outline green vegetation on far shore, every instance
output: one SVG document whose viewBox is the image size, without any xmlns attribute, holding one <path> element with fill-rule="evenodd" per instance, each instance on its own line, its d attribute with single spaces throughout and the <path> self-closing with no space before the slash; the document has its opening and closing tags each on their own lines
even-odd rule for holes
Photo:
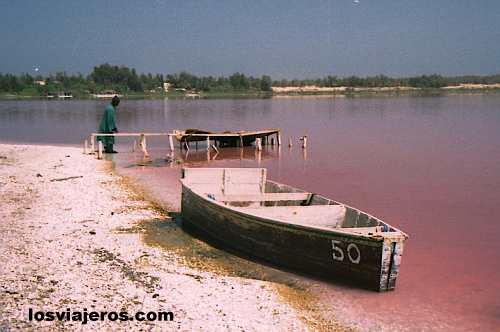
<svg viewBox="0 0 500 332">
<path fill-rule="evenodd" d="M 236 72 L 228 77 L 198 76 L 185 72 L 174 74 L 137 74 L 136 70 L 123 66 L 114 66 L 107 63 L 95 67 L 89 75 L 78 74 L 70 75 L 60 72 L 46 76 L 23 74 L 17 75 L 0 73 L 0 99 L 57 98 L 66 94 L 76 98 L 90 98 L 95 94 L 120 94 L 130 98 L 158 98 L 171 97 L 210 98 L 267 97 L 278 94 L 319 95 L 317 94 L 346 95 L 385 94 L 424 94 L 478 91 L 498 91 L 500 87 L 500 75 L 479 76 L 475 75 L 450 77 L 434 74 L 403 78 L 393 78 L 383 75 L 364 77 L 351 76 L 342 78 L 335 76 L 328 76 L 316 79 L 273 80 L 267 74 L 257 78 Z"/>
</svg>

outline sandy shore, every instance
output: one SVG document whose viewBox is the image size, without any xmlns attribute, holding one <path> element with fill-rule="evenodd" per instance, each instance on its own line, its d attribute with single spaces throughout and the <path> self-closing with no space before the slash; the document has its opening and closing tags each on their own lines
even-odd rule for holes
<svg viewBox="0 0 500 332">
<path fill-rule="evenodd" d="M 145 245 L 140 238 L 140 234 L 122 231 L 152 220 L 168 223 L 172 222 L 165 213 L 135 196 L 112 171 L 107 163 L 82 154 L 81 149 L 68 147 L 0 145 L 0 230 L 2 237 L 0 244 L 0 330 L 33 330 L 41 328 L 48 330 L 74 329 L 95 330 L 166 330 L 297 331 L 339 328 L 332 326 L 322 326 L 306 313 L 284 301 L 277 291 L 277 285 L 264 281 L 219 275 L 187 266 L 175 253 Z M 85 325 L 73 321 L 37 322 L 27 320 L 30 307 L 35 311 L 65 311 L 68 307 L 72 310 L 123 311 L 133 314 L 138 311 L 171 311 L 175 320 L 167 322 L 109 321 L 94 321 Z"/>
</svg>

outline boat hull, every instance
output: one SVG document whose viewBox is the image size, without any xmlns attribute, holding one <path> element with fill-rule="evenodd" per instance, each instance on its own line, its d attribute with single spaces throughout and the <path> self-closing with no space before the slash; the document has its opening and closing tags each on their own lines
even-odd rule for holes
<svg viewBox="0 0 500 332">
<path fill-rule="evenodd" d="M 404 242 L 380 237 L 365 238 L 358 236 L 297 225 L 287 224 L 247 214 L 217 203 L 198 194 L 183 183 L 182 196 L 182 215 L 183 225 L 193 228 L 222 244 L 250 256 L 265 260 L 275 265 L 332 280 L 347 280 L 363 287 L 379 291 L 394 289 Z"/>
</svg>

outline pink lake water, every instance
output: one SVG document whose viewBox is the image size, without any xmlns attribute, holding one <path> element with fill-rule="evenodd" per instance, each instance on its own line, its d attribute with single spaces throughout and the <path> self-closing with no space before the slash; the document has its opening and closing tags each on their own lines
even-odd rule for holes
<svg viewBox="0 0 500 332">
<path fill-rule="evenodd" d="M 138 166 L 139 155 L 130 153 L 131 140 L 119 139 L 118 149 L 121 153 L 114 157 L 118 170 L 133 178 L 154 198 L 174 210 L 179 208 L 180 187 L 176 181 L 181 166 L 220 167 L 267 167 L 269 178 L 325 195 L 375 215 L 409 234 L 395 292 L 377 293 L 334 283 L 328 283 L 287 272 L 285 278 L 292 278 L 319 297 L 320 302 L 341 321 L 363 330 L 450 330 L 459 331 L 500 330 L 500 147 L 500 94 L 423 97 L 341 98 L 293 98 L 202 100 L 150 100 L 122 101 L 117 120 L 121 131 L 166 131 L 176 128 L 200 128 L 212 130 L 248 130 L 277 127 L 282 129 L 284 143 L 291 136 L 295 142 L 291 149 L 285 144 L 279 148 L 268 146 L 259 154 L 252 148 L 230 148 L 209 156 L 201 145 L 199 151 L 191 150 L 188 155 L 176 149 L 175 155 L 180 164 L 170 165 L 163 160 L 169 141 L 159 138 L 148 141 L 154 163 Z M 77 144 L 95 128 L 104 106 L 104 102 L 86 101 L 54 102 L 35 101 L 31 102 L 0 102 L 0 141 L 40 143 Z M 298 136 L 309 135 L 308 147 L 305 152 L 299 147 Z"/>
</svg>

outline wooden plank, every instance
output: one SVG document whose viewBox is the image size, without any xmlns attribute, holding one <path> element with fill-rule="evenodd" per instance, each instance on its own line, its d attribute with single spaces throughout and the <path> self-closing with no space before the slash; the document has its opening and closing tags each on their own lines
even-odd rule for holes
<svg viewBox="0 0 500 332">
<path fill-rule="evenodd" d="M 183 178 L 186 183 L 191 184 L 218 184 L 222 187 L 222 183 L 223 173 L 224 169 L 220 168 L 205 168 L 201 169 L 191 168 L 183 168 Z"/>
<path fill-rule="evenodd" d="M 148 136 L 176 136 L 170 133 L 93 133 L 90 135 L 95 136 L 106 136 L 125 137 L 129 136 L 132 137 L 136 136 L 138 137 L 143 136 L 141 135 Z"/>
<path fill-rule="evenodd" d="M 267 180 L 267 169 L 263 168 L 261 170 L 261 179 L 260 188 L 260 192 L 263 193 L 265 192 L 265 184 Z"/>
<path fill-rule="evenodd" d="M 357 209 L 352 208 L 348 207 L 346 213 L 346 217 L 343 226 L 350 227 L 356 227 L 357 223 L 356 223 L 358 218 L 359 212 Z"/>
<path fill-rule="evenodd" d="M 170 151 L 174 151 L 174 148 L 173 139 L 172 135 L 169 135 L 169 141 Z"/>
<path fill-rule="evenodd" d="M 260 193 L 261 187 L 259 182 L 249 183 L 235 183 L 227 181 L 226 180 L 224 187 L 224 192 L 225 194 L 229 194 L 252 193 L 256 194 Z"/>
<path fill-rule="evenodd" d="M 255 144 L 256 142 L 256 149 L 259 151 L 263 150 L 262 149 L 262 139 L 260 138 L 256 138 Z"/>
<path fill-rule="evenodd" d="M 248 202 L 271 201 L 289 201 L 287 200 L 300 201 L 307 200 L 312 193 L 266 193 L 264 194 L 238 194 L 215 196 L 216 200 L 223 202 Z"/>
<path fill-rule="evenodd" d="M 224 194 L 234 194 L 251 193 L 256 194 L 262 192 L 262 182 L 265 182 L 266 172 L 263 172 L 263 168 L 225 168 L 224 185 Z"/>
<path fill-rule="evenodd" d="M 140 146 L 142 151 L 144 155 L 144 158 L 148 158 L 149 157 L 149 153 L 148 153 L 147 149 L 146 134 L 145 136 L 144 134 L 140 136 L 140 141 L 139 146 Z"/>
<path fill-rule="evenodd" d="M 226 181 L 236 184 L 239 183 L 260 183 L 262 179 L 261 177 L 266 175 L 262 173 L 263 168 L 225 168 L 226 176 Z"/>
<path fill-rule="evenodd" d="M 342 222 L 345 216 L 345 207 L 342 205 L 323 205 L 299 206 L 259 206 L 239 207 L 233 208 L 236 210 L 241 211 L 260 217 L 283 222 L 307 226 L 312 226 L 324 228 L 332 228 L 342 230 L 341 228 L 337 228 Z"/>
<path fill-rule="evenodd" d="M 392 246 L 393 242 L 388 239 L 385 239 L 382 251 L 380 277 L 379 290 L 384 291 L 389 290 L 388 285 L 389 278 L 391 266 Z"/>
<path fill-rule="evenodd" d="M 266 170 L 262 168 L 183 168 L 183 182 L 193 187 L 198 193 L 219 194 L 237 194 L 248 193 L 257 194 L 262 192 L 263 188 L 263 184 L 266 180 Z M 213 189 L 211 191 L 209 185 L 212 185 Z M 203 185 L 203 192 L 202 190 L 200 185 Z"/>
<path fill-rule="evenodd" d="M 399 268 L 401 263 L 403 251 L 403 247 L 404 247 L 403 241 L 399 240 L 399 241 L 393 243 L 392 261 L 390 270 L 388 271 L 387 288 L 388 290 L 393 289 L 395 288 L 396 284 L 396 280 L 399 273 Z"/>
<path fill-rule="evenodd" d="M 270 129 L 272 130 L 252 131 L 247 132 L 243 131 L 242 132 L 220 133 L 198 134 L 193 133 L 193 134 L 178 133 L 177 136 L 182 136 L 182 137 L 186 136 L 199 137 L 240 137 L 263 135 L 268 135 L 275 134 L 279 132 L 279 130 L 275 129 Z"/>
<path fill-rule="evenodd" d="M 98 152 L 97 157 L 98 159 L 102 159 L 103 153 L 103 145 L 102 141 L 98 141 Z"/>
<path fill-rule="evenodd" d="M 94 133 L 91 135 L 96 136 L 105 136 L 124 137 L 139 137 L 143 135 L 146 136 L 171 136 L 171 134 L 167 133 Z"/>
<path fill-rule="evenodd" d="M 375 234 L 383 234 L 382 230 L 382 226 L 374 226 L 372 227 L 356 227 L 340 228 L 339 230 L 348 232 L 352 232 L 360 234 L 369 235 L 370 233 Z"/>
</svg>

